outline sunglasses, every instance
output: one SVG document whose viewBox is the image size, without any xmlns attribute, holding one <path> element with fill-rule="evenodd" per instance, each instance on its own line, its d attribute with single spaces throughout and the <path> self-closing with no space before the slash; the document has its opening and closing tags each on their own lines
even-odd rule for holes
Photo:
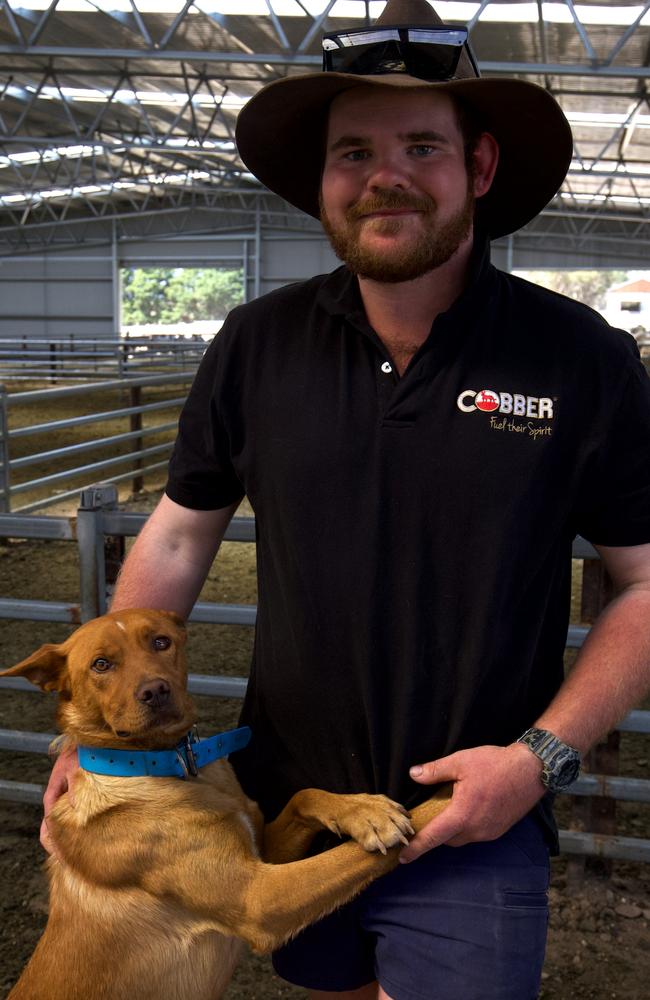
<svg viewBox="0 0 650 1000">
<path fill-rule="evenodd" d="M 328 33 L 323 38 L 323 70 L 361 75 L 377 75 L 393 73 L 403 73 L 427 81 L 445 81 L 453 79 L 462 51 L 466 53 L 475 76 L 479 76 L 478 67 L 469 45 L 467 26 L 446 25 L 438 27 L 373 27 L 337 33 Z"/>
</svg>

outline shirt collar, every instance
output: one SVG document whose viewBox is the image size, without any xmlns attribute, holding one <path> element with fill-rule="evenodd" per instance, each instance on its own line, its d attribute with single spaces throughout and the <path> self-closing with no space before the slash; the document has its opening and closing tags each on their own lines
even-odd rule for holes
<svg viewBox="0 0 650 1000">
<path fill-rule="evenodd" d="M 356 326 L 367 326 L 367 321 L 356 276 L 351 273 L 346 266 L 341 266 L 326 276 L 318 291 L 317 302 L 330 316 L 344 316 Z M 470 261 L 467 285 L 459 297 L 442 316 L 452 318 L 477 308 L 485 309 L 484 298 L 486 287 L 495 270 L 490 261 L 490 241 L 477 231 Z"/>
</svg>

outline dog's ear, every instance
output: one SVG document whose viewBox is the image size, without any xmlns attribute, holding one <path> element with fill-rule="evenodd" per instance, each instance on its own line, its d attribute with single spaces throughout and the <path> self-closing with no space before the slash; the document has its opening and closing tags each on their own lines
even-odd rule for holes
<svg viewBox="0 0 650 1000">
<path fill-rule="evenodd" d="M 0 672 L 0 676 L 22 676 L 45 691 L 58 691 L 63 690 L 65 683 L 67 660 L 67 656 L 60 645 L 54 644 L 45 644 L 30 656 L 7 670 Z"/>
</svg>

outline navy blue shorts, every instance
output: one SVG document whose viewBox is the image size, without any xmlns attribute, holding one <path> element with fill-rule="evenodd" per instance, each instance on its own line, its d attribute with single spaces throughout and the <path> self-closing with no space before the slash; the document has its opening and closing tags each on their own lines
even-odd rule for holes
<svg viewBox="0 0 650 1000">
<path fill-rule="evenodd" d="M 549 854 L 541 829 L 533 818 L 527 816 L 499 840 L 456 848 L 441 846 L 376 881 L 352 902 L 300 934 L 272 956 L 275 970 L 283 978 L 306 989 L 340 992 L 354 990 L 376 980 L 393 1000 L 533 1000 L 538 996 L 546 941 L 548 912 Z"/>
</svg>

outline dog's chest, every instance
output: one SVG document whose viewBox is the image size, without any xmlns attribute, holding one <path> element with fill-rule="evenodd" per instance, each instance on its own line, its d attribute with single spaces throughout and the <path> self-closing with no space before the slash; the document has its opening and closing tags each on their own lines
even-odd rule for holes
<svg viewBox="0 0 650 1000">
<path fill-rule="evenodd" d="M 230 765 L 225 761 L 218 761 L 205 768 L 199 780 L 211 789 L 205 795 L 202 805 L 212 807 L 215 812 L 228 813 L 243 831 L 253 853 L 258 858 L 260 854 L 259 845 L 263 823 L 261 813 L 257 805 L 245 795 Z"/>
<path fill-rule="evenodd" d="M 243 827 L 250 839 L 250 845 L 252 853 L 258 858 L 260 854 L 257 834 L 252 820 L 249 814 L 243 811 L 241 811 L 236 814 L 236 818 L 240 825 Z"/>
</svg>

